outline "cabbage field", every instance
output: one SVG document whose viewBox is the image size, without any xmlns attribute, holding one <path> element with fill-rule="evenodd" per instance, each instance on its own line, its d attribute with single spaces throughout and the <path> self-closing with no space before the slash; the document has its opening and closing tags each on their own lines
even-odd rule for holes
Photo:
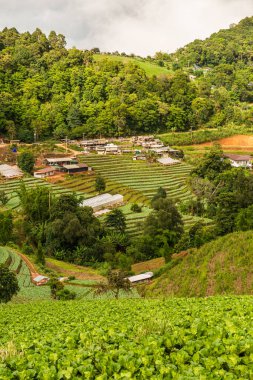
<svg viewBox="0 0 253 380">
<path fill-rule="evenodd" d="M 138 299 L 55 302 L 43 302 L 27 304 L 0 305 L 0 380 L 19 379 L 39 379 L 43 380 L 74 379 L 94 379 L 98 380 L 123 379 L 253 379 L 253 301 L 252 297 L 217 297 L 201 299 L 183 299 L 149 300 Z"/>
</svg>

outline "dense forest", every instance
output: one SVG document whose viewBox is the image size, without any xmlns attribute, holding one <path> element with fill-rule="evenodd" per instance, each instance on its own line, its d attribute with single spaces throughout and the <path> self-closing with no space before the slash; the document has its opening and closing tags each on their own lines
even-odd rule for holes
<svg viewBox="0 0 253 380">
<path fill-rule="evenodd" d="M 171 55 L 158 53 L 152 60 L 149 56 L 146 60 L 169 68 L 168 75 L 148 76 L 144 69 L 131 61 L 126 63 L 108 58 L 96 60 L 93 55 L 100 50 L 79 50 L 75 48 L 67 49 L 64 36 L 53 31 L 47 36 L 38 28 L 32 33 L 19 33 L 15 28 L 5 29 L 0 33 L 0 134 L 11 139 L 17 138 L 27 142 L 33 141 L 35 133 L 40 140 L 51 137 L 61 138 L 67 135 L 71 138 L 101 136 L 119 136 L 170 131 L 185 131 L 202 127 L 215 128 L 232 124 L 249 125 L 252 120 L 253 85 L 252 46 L 253 18 L 246 18 L 236 25 L 227 30 L 222 30 L 204 41 L 197 40 Z"/>
</svg>

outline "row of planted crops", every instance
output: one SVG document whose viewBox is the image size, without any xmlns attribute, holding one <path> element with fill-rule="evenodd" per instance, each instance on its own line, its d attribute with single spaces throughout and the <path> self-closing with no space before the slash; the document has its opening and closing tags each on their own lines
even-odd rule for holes
<svg viewBox="0 0 253 380">
<path fill-rule="evenodd" d="M 94 172 L 86 175 L 66 176 L 65 180 L 53 185 L 42 179 L 28 178 L 24 178 L 23 181 L 27 187 L 44 186 L 50 187 L 55 194 L 68 194 L 74 192 L 86 198 L 97 195 L 95 188 L 95 174 L 99 173 L 106 179 L 106 192 L 114 194 L 119 193 L 124 196 L 124 201 L 130 205 L 136 203 L 143 205 L 143 209 L 141 213 L 133 213 L 128 206 L 121 209 L 125 212 L 128 233 L 133 237 L 138 235 L 142 229 L 142 223 L 151 210 L 149 207 L 151 199 L 159 187 L 165 188 L 169 197 L 173 198 L 177 201 L 184 201 L 192 197 L 186 183 L 191 167 L 183 163 L 176 165 L 167 167 L 157 164 L 151 164 L 141 161 L 134 161 L 128 156 L 106 156 L 93 155 L 83 158 L 88 165 L 94 167 Z M 0 191 L 3 190 L 7 193 L 9 199 L 7 206 L 13 209 L 17 208 L 19 204 L 18 190 L 20 186 L 20 180 L 15 180 L 0 184 Z M 198 218 L 185 215 L 184 220 L 187 229 L 200 219 Z"/>
<path fill-rule="evenodd" d="M 30 379 L 47 380 L 70 379 L 104 380 L 115 379 L 217 379 L 241 380 L 252 379 L 253 375 L 252 350 L 253 334 L 252 320 L 253 316 L 252 297 L 212 297 L 203 299 L 187 299 L 145 300 L 141 299 L 115 300 L 52 302 L 0 306 L 0 380 L 19 379 Z"/>
<path fill-rule="evenodd" d="M 31 286 L 32 285 L 30 273 L 29 269 L 26 264 L 21 258 L 13 249 L 6 247 L 0 247 L 0 264 L 5 264 L 12 271 L 17 275 L 18 282 L 20 288 L 26 288 Z"/>
</svg>

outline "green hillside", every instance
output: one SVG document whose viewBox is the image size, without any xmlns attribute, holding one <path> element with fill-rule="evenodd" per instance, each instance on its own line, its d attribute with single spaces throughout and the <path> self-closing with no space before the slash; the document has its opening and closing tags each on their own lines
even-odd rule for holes
<svg viewBox="0 0 253 380">
<path fill-rule="evenodd" d="M 223 29 L 213 34 L 208 38 L 204 40 L 195 40 L 177 51 L 172 57 L 184 65 L 191 64 L 197 64 L 203 66 L 210 65 L 214 66 L 222 64 L 231 64 L 241 62 L 241 64 L 246 63 L 250 64 L 252 61 L 252 43 L 253 21 L 253 17 L 247 17 L 239 22 L 238 24 L 233 24 L 227 29 Z"/>
<path fill-rule="evenodd" d="M 183 297 L 197 297 L 219 295 L 238 294 L 253 294 L 253 274 L 252 270 L 253 260 L 253 231 L 246 232 L 238 232 L 227 235 L 205 245 L 197 250 L 193 250 L 186 258 L 178 259 L 178 264 L 171 269 L 165 270 L 165 273 L 155 281 L 150 290 L 150 295 L 155 296 L 159 295 Z"/>
<path fill-rule="evenodd" d="M 126 64 L 131 63 L 137 65 L 144 70 L 149 77 L 155 75 L 157 76 L 166 75 L 172 74 L 172 71 L 168 70 L 166 67 L 162 67 L 157 64 L 153 61 L 152 60 L 150 61 L 145 59 L 141 59 L 136 57 L 127 57 L 118 55 L 100 54 L 96 54 L 92 57 L 98 62 L 105 59 L 111 61 L 117 61 Z"/>
<path fill-rule="evenodd" d="M 6 28 L 0 32 L 0 99 L 1 103 L 0 124 L 0 134 L 10 139 L 19 139 L 26 142 L 33 142 L 35 130 L 39 141 L 53 137 L 57 139 L 68 137 L 73 138 L 107 136 L 119 136 L 188 131 L 194 129 L 226 127 L 231 125 L 250 126 L 252 118 L 253 87 L 252 56 L 251 40 L 253 25 L 252 18 L 246 18 L 237 25 L 217 33 L 204 41 L 195 41 L 171 55 L 159 52 L 152 58 L 127 57 L 122 55 L 94 54 L 94 50 L 66 49 L 65 37 L 53 31 L 47 36 L 38 28 L 32 33 L 20 33 L 14 28 Z"/>
</svg>

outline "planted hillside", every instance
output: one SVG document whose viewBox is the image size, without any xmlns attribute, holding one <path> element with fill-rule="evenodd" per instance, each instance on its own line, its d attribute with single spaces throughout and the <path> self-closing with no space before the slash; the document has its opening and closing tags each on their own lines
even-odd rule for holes
<svg viewBox="0 0 253 380">
<path fill-rule="evenodd" d="M 237 295 L 246 294 L 253 294 L 253 277 L 252 272 L 253 258 L 252 254 L 253 246 L 253 231 L 246 232 L 238 232 L 227 235 L 204 245 L 199 249 L 190 251 L 188 255 L 184 258 L 169 264 L 168 269 L 164 269 L 164 273 L 156 279 L 150 290 L 150 295 L 155 296 L 160 295 L 182 297 L 200 297 L 218 295 L 226 295 L 233 294 Z"/>
</svg>

